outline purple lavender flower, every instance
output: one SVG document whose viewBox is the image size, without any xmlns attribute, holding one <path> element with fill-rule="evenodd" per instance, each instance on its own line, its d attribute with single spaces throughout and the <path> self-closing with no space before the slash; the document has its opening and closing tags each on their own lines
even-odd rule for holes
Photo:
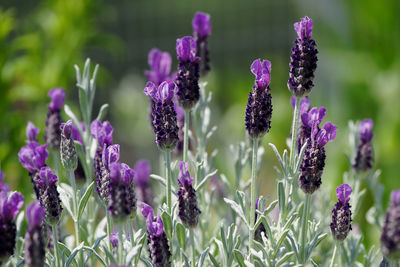
<svg viewBox="0 0 400 267">
<path fill-rule="evenodd" d="M 385 257 L 386 257 L 390 260 L 398 261 L 400 258 L 400 190 L 396 190 L 391 193 L 391 203 L 386 213 L 386 217 L 382 231 L 381 240 L 381 250 Z"/>
<path fill-rule="evenodd" d="M 150 163 L 146 160 L 140 160 L 136 163 L 135 168 L 135 172 L 136 174 L 134 178 L 135 183 L 136 187 L 135 187 L 137 198 L 140 201 L 149 205 L 151 205 L 153 201 L 153 194 L 152 189 L 150 185 L 149 180 L 151 172 L 151 168 Z"/>
<path fill-rule="evenodd" d="M 255 139 L 263 136 L 269 131 L 271 122 L 272 112 L 272 106 L 270 90 L 269 85 L 270 80 L 271 64 L 268 60 L 260 61 L 262 60 L 258 59 L 252 62 L 251 68 L 251 72 L 256 76 L 255 83 L 253 87 L 253 91 L 249 93 L 248 101 L 246 109 L 245 122 L 245 127 L 250 137 Z"/>
<path fill-rule="evenodd" d="M 359 171 L 364 171 L 372 169 L 373 159 L 372 137 L 374 136 L 372 131 L 373 125 L 373 121 L 370 119 L 366 119 L 361 122 L 359 129 L 360 137 L 360 141 L 357 148 L 357 152 L 356 157 L 354 161 L 353 168 Z"/>
<path fill-rule="evenodd" d="M 186 36 L 182 38 L 176 40 L 176 47 L 177 55 L 179 62 L 178 68 L 179 68 L 178 74 L 176 80 L 177 88 L 176 95 L 179 105 L 185 109 L 189 109 L 193 108 L 198 101 L 200 97 L 199 86 L 198 82 L 199 78 L 199 64 L 200 58 L 196 56 L 196 43 L 192 36 Z"/>
<path fill-rule="evenodd" d="M 325 160 L 326 156 L 324 147 L 329 141 L 333 141 L 336 135 L 337 127 L 328 121 L 321 130 L 319 126 L 326 114 L 325 107 L 318 108 L 312 108 L 309 112 L 303 113 L 301 117 L 303 125 L 307 131 L 305 131 L 307 138 L 304 142 L 307 141 L 308 143 L 304 153 L 303 161 L 300 167 L 300 172 L 299 185 L 306 194 L 311 194 L 321 186 L 321 178 L 325 164 Z M 309 132 L 310 137 L 307 136 Z"/>
<path fill-rule="evenodd" d="M 113 248 L 117 248 L 118 246 L 118 234 L 116 232 L 112 232 L 114 233 L 111 233 L 109 238 L 110 240 L 110 242 Z"/>
<path fill-rule="evenodd" d="M 300 121 L 298 128 L 297 144 L 298 152 L 299 153 L 306 140 L 311 137 L 311 128 L 306 125 L 305 126 L 300 118 Z M 303 114 L 308 113 L 310 106 L 310 102 L 308 96 L 305 97 L 300 100 L 299 113 L 301 118 Z M 294 109 L 296 97 L 292 95 L 291 100 L 291 104 Z"/>
<path fill-rule="evenodd" d="M 109 197 L 108 200 L 108 209 L 112 216 L 117 219 L 124 219 L 136 210 L 136 200 L 133 182 L 133 178 L 135 174 L 134 170 L 130 169 L 128 165 L 123 163 L 115 162 L 110 165 Z"/>
<path fill-rule="evenodd" d="M 288 87 L 294 96 L 298 97 L 302 97 L 310 93 L 314 85 L 313 83 L 314 75 L 317 65 L 317 56 L 318 50 L 315 48 L 316 44 L 312 38 L 312 29 L 313 21 L 306 16 L 300 20 L 302 21 L 294 23 L 294 28 L 297 33 L 298 37 L 294 42 L 294 45 L 292 49 L 291 60 L 289 65 L 290 67 L 288 85 Z"/>
<path fill-rule="evenodd" d="M 52 99 L 48 106 L 48 110 L 46 123 L 45 136 L 44 138 L 46 143 L 53 149 L 59 149 L 60 145 L 61 132 L 60 127 L 62 120 L 61 115 L 61 111 L 64 104 L 65 95 L 65 91 L 61 88 L 57 88 L 49 91 L 48 96 Z"/>
<path fill-rule="evenodd" d="M 29 176 L 31 177 L 31 181 L 33 185 L 33 188 L 38 200 L 42 192 L 40 188 L 37 183 L 37 181 L 39 178 L 39 171 L 45 164 L 48 158 L 49 154 L 47 150 L 47 145 L 40 145 L 36 142 L 30 142 L 25 146 L 21 148 L 18 154 L 19 160 L 24 168 L 29 171 Z"/>
<path fill-rule="evenodd" d="M 180 162 L 179 165 L 180 172 L 177 180 L 179 185 L 178 196 L 178 208 L 179 210 L 178 215 L 182 222 L 186 227 L 196 227 L 198 223 L 199 216 L 201 212 L 198 206 L 196 192 L 192 185 L 193 179 L 191 178 L 188 170 L 188 166 L 186 162 Z"/>
<path fill-rule="evenodd" d="M 156 48 L 152 48 L 148 55 L 148 63 L 151 70 L 145 72 L 146 75 L 149 81 L 153 82 L 156 86 L 160 85 L 163 81 L 174 81 L 176 74 L 175 72 L 170 75 L 171 66 L 172 60 L 170 54 L 167 52 L 163 52 Z"/>
<path fill-rule="evenodd" d="M 201 67 L 201 71 L 202 75 L 206 75 L 210 69 L 209 61 L 210 61 L 209 57 L 208 42 L 208 37 L 211 33 L 211 28 L 210 15 L 206 13 L 200 12 L 196 12 L 196 13 L 192 21 L 192 23 L 194 34 L 194 38 L 196 42 L 196 54 L 200 59 Z"/>
<path fill-rule="evenodd" d="M 73 171 L 77 168 L 78 160 L 74 141 L 72 137 L 73 130 L 72 129 L 72 122 L 70 119 L 68 122 L 61 125 L 61 143 L 60 148 L 61 162 L 64 168 L 69 171 Z"/>
<path fill-rule="evenodd" d="M 171 82 L 164 82 L 160 84 L 157 88 L 154 83 L 148 82 L 145 87 L 144 92 L 147 96 L 151 97 L 154 103 L 152 110 L 152 114 L 151 118 L 153 119 L 152 123 L 153 129 L 156 135 L 156 143 L 161 150 L 171 150 L 175 147 L 178 140 L 178 130 L 176 113 L 172 99 L 174 95 L 175 84 Z"/>
<path fill-rule="evenodd" d="M 32 267 L 38 267 L 45 266 L 45 243 L 42 228 L 44 222 L 45 212 L 38 200 L 29 205 L 26 212 L 28 223 L 27 231 L 25 235 L 25 255 L 24 260 L 25 266 Z"/>
<path fill-rule="evenodd" d="M 40 129 L 36 127 L 35 126 L 32 122 L 29 121 L 26 128 L 26 135 L 28 139 L 28 142 L 38 142 L 37 137 L 40 131 Z"/>
<path fill-rule="evenodd" d="M 96 190 L 103 201 L 107 202 L 109 194 L 110 167 L 112 163 L 117 163 L 120 157 L 120 146 L 117 144 L 114 145 L 110 145 L 107 148 L 105 144 L 102 154 L 102 160 L 100 168 L 100 173 L 101 173 L 100 177 L 96 177 Z"/>
<path fill-rule="evenodd" d="M 159 214 L 156 219 L 154 217 L 153 210 L 151 206 L 144 204 L 142 208 L 142 215 L 146 218 L 146 222 L 148 231 L 148 250 L 151 258 L 154 265 L 158 267 L 167 267 L 171 266 L 170 258 L 172 253 L 170 251 L 167 237 L 163 227 L 163 223 Z"/>
<path fill-rule="evenodd" d="M 8 193 L 8 186 L 3 188 L 0 192 L 0 249 L 0 264 L 8 259 L 9 256 L 13 255 L 16 241 L 16 225 L 14 219 L 17 214 L 22 207 L 24 201 L 24 197 L 18 192 Z"/>
<path fill-rule="evenodd" d="M 261 233 L 263 232 L 266 237 L 266 230 L 264 225 L 262 221 L 256 229 L 254 235 L 254 239 L 258 241 L 258 242 L 262 242 L 262 238 Z M 258 222 L 257 221 L 258 214 L 257 211 L 259 208 L 259 198 L 256 198 L 255 207 L 256 208 L 255 219 L 254 223 Z"/>
<path fill-rule="evenodd" d="M 349 203 L 350 199 L 350 196 L 352 192 L 352 188 L 347 184 L 341 184 L 336 190 L 338 201 L 335 206 L 335 207 L 332 211 L 332 221 L 330 225 L 331 230 L 332 234 L 337 240 L 342 241 L 346 238 L 348 234 L 352 229 L 351 223 L 352 219 L 351 207 Z"/>
<path fill-rule="evenodd" d="M 57 190 L 57 184 L 58 178 L 53 172 L 50 167 L 42 167 L 39 173 L 38 185 L 41 189 L 42 194 L 41 194 L 39 199 L 42 206 L 45 210 L 46 220 L 48 224 L 52 225 L 57 224 L 60 218 L 62 212 L 62 208 L 59 193 Z"/>
</svg>

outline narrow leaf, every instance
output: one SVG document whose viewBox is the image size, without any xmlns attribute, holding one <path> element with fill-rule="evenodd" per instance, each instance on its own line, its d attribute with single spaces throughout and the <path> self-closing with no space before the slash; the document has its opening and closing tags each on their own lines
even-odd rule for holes
<svg viewBox="0 0 400 267">
<path fill-rule="evenodd" d="M 82 197 L 80 200 L 78 208 L 78 221 L 81 217 L 81 216 L 83 213 L 87 203 L 90 197 L 91 196 L 94 189 L 95 182 L 93 181 L 87 188 Z"/>
</svg>

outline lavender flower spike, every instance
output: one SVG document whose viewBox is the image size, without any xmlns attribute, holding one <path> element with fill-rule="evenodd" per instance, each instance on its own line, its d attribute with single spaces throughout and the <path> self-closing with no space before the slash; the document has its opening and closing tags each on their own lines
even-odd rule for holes
<svg viewBox="0 0 400 267">
<path fill-rule="evenodd" d="M 61 125 L 61 143 L 60 148 L 61 162 L 64 168 L 70 171 L 74 171 L 77 168 L 78 162 L 75 145 L 72 136 L 73 130 L 72 126 L 72 122 L 70 119 L 68 122 Z"/>
<path fill-rule="evenodd" d="M 199 64 L 200 58 L 196 56 L 196 43 L 192 36 L 186 36 L 177 40 L 176 45 L 177 56 L 179 61 L 178 69 L 179 68 L 178 74 L 176 80 L 177 88 L 176 95 L 179 105 L 185 109 L 189 109 L 193 108 L 198 101 L 200 97 L 199 86 L 198 82 L 199 78 Z"/>
<path fill-rule="evenodd" d="M 373 153 L 372 140 L 374 135 L 372 131 L 373 125 L 373 121 L 370 119 L 365 119 L 360 123 L 359 132 L 360 134 L 359 139 L 360 141 L 358 145 L 357 150 L 356 156 L 353 164 L 353 168 L 359 171 L 363 171 L 370 170 L 373 164 Z"/>
<path fill-rule="evenodd" d="M 178 130 L 176 113 L 172 99 L 174 95 L 175 84 L 171 82 L 163 82 L 157 88 L 152 82 L 148 82 L 144 90 L 144 92 L 147 96 L 151 97 L 154 102 L 154 105 L 152 109 L 152 123 L 153 129 L 156 135 L 156 142 L 159 148 L 159 149 L 168 151 L 173 149 L 176 145 L 178 141 Z"/>
<path fill-rule="evenodd" d="M 304 124 L 302 120 L 300 120 L 298 128 L 297 143 L 298 153 L 300 153 L 300 151 L 307 139 L 311 137 L 311 127 L 308 126 L 308 124 Z M 308 96 L 302 98 L 300 102 L 299 113 L 301 119 L 303 115 L 304 114 L 308 113 L 310 106 L 310 102 Z M 296 97 L 292 95 L 291 100 L 291 104 L 294 109 Z"/>
<path fill-rule="evenodd" d="M 196 227 L 198 223 L 198 219 L 201 212 L 198 206 L 196 192 L 192 185 L 193 179 L 191 178 L 188 170 L 188 166 L 186 162 L 180 162 L 179 165 L 180 173 L 179 171 L 178 181 L 179 187 L 178 194 L 178 205 L 179 211 L 178 215 L 184 225 L 188 227 Z"/>
<path fill-rule="evenodd" d="M 26 135 L 28 139 L 28 142 L 38 142 L 37 137 L 40 131 L 40 129 L 36 127 L 35 126 L 32 122 L 29 121 L 26 128 Z"/>
<path fill-rule="evenodd" d="M 312 38 L 312 29 L 313 21 L 306 16 L 299 21 L 294 24 L 295 31 L 297 32 L 298 38 L 294 41 L 294 45 L 292 49 L 291 60 L 289 65 L 290 67 L 288 85 L 288 87 L 294 96 L 301 97 L 308 95 L 311 91 L 314 85 L 313 83 L 314 75 L 317 65 L 317 56 L 318 50 L 315 48 L 316 44 Z"/>
<path fill-rule="evenodd" d="M 102 160 L 100 168 L 100 176 L 96 178 L 96 190 L 103 201 L 107 202 L 109 195 L 110 168 L 111 164 L 114 163 L 118 162 L 118 161 L 120 157 L 120 146 L 117 144 L 113 145 L 109 145 L 107 148 L 105 144 L 104 147 L 102 154 Z"/>
<path fill-rule="evenodd" d="M 57 184 L 58 178 L 53 172 L 50 167 L 42 167 L 39 173 L 38 183 L 42 193 L 39 199 L 42 206 L 45 210 L 46 220 L 49 225 L 53 225 L 57 224 L 61 216 L 62 210 L 61 202 L 59 194 L 57 190 Z"/>
<path fill-rule="evenodd" d="M 146 218 L 146 222 L 148 231 L 148 250 L 151 258 L 154 265 L 158 267 L 167 267 L 171 266 L 170 258 L 171 254 L 169 246 L 167 237 L 163 227 L 163 223 L 159 214 L 155 219 L 152 207 L 146 204 L 144 204 L 142 208 L 142 215 Z"/>
<path fill-rule="evenodd" d="M 307 146 L 305 150 L 303 160 L 300 169 L 299 186 L 306 194 L 312 194 L 321 186 L 321 179 L 325 163 L 325 158 L 326 158 L 324 146 L 330 141 L 334 140 L 336 136 L 337 126 L 329 122 L 327 122 L 321 130 L 319 126 L 326 114 L 326 109 L 322 107 L 318 109 L 316 108 L 311 109 L 309 112 L 302 115 L 302 121 L 303 125 L 310 135 L 304 142 L 307 141 Z"/>
<path fill-rule="evenodd" d="M 165 81 L 171 81 L 175 78 L 176 74 L 175 72 L 170 76 L 171 65 L 172 61 L 170 54 L 167 52 L 163 52 L 156 48 L 152 48 L 148 55 L 148 63 L 151 69 L 151 70 L 145 72 L 146 76 L 147 76 L 148 80 L 154 83 L 158 86 Z"/>
<path fill-rule="evenodd" d="M 61 88 L 57 88 L 50 91 L 47 95 L 51 98 L 51 102 L 48 106 L 48 110 L 46 123 L 45 136 L 44 138 L 46 143 L 53 149 L 59 149 L 60 143 L 61 133 L 60 126 L 62 121 L 61 114 L 61 110 L 64 104 L 65 95 L 65 91 Z"/>
<path fill-rule="evenodd" d="M 24 201 L 24 197 L 18 192 L 8 193 L 8 186 L 4 186 L 0 192 L 0 233 L 1 231 L 0 240 L 0 264 L 6 262 L 9 256 L 13 255 L 16 241 L 16 225 L 14 219 L 17 214 L 22 207 Z"/>
<path fill-rule="evenodd" d="M 251 68 L 252 73 L 256 76 L 255 83 L 253 87 L 253 91 L 249 93 L 248 101 L 246 109 L 245 122 L 245 127 L 248 133 L 251 138 L 258 138 L 263 136 L 269 131 L 271 122 L 272 112 L 272 104 L 270 91 L 269 84 L 270 80 L 271 64 L 268 60 L 261 61 L 259 58 L 252 63 Z"/>
<path fill-rule="evenodd" d="M 150 185 L 149 180 L 151 172 L 151 168 L 150 163 L 146 160 L 140 160 L 136 163 L 135 168 L 135 170 L 136 174 L 134 178 L 136 189 L 135 187 L 137 198 L 138 200 L 149 205 L 151 205 L 153 201 L 153 194 L 152 189 Z"/>
<path fill-rule="evenodd" d="M 386 213 L 386 217 L 382 231 L 381 240 L 381 250 L 385 257 L 386 257 L 390 260 L 398 261 L 400 258 L 400 216 L 399 218 L 400 210 L 400 190 L 396 190 L 391 193 L 391 203 Z"/>
<path fill-rule="evenodd" d="M 208 37 L 211 33 L 211 28 L 210 15 L 206 13 L 200 12 L 196 12 L 196 13 L 192 21 L 192 24 L 194 32 L 194 36 L 196 43 L 196 56 L 200 57 L 201 71 L 202 75 L 206 75 L 209 70 L 210 72 L 209 58 L 208 41 Z"/>
<path fill-rule="evenodd" d="M 133 178 L 135 174 L 133 170 L 129 168 L 129 166 L 123 163 L 115 162 L 110 165 L 110 175 L 109 190 L 108 209 L 112 216 L 117 219 L 122 220 L 128 216 L 132 214 L 132 212 L 136 210 L 136 200 L 133 182 Z"/>
<path fill-rule="evenodd" d="M 338 201 L 335 206 L 335 207 L 332 211 L 332 221 L 330 225 L 331 230 L 332 234 L 338 241 L 342 241 L 346 238 L 348 234 L 352 229 L 351 224 L 352 220 L 351 216 L 352 214 L 350 209 L 351 207 L 349 203 L 350 199 L 350 196 L 352 192 L 352 188 L 347 184 L 341 184 L 336 190 Z"/>
<path fill-rule="evenodd" d="M 25 266 L 30 267 L 38 267 L 45 266 L 45 243 L 42 229 L 43 221 L 45 216 L 45 212 L 38 200 L 32 203 L 32 204 L 28 206 L 26 213 L 28 224 L 27 231 L 25 235 Z"/>
</svg>

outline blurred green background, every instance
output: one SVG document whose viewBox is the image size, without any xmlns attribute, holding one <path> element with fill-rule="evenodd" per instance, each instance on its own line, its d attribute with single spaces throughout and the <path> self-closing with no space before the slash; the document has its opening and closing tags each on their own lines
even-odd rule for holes
<svg viewBox="0 0 400 267">
<path fill-rule="evenodd" d="M 260 179 L 263 184 L 262 194 L 274 194 L 276 177 L 273 167 L 277 162 L 267 143 L 272 142 L 282 151 L 290 131 L 291 117 L 290 94 L 286 87 L 290 49 L 295 38 L 293 24 L 306 14 L 314 20 L 313 36 L 318 45 L 319 59 L 314 88 L 310 98 L 313 106 L 327 106 L 328 112 L 327 120 L 334 122 L 339 128 L 336 141 L 327 147 L 327 164 L 323 179 L 324 185 L 335 187 L 341 183 L 343 172 L 349 168 L 345 152 L 349 151 L 347 124 L 349 120 L 361 120 L 368 117 L 374 120 L 376 167 L 383 170 L 381 182 L 385 185 L 385 206 L 388 202 L 390 191 L 400 187 L 399 169 L 400 124 L 400 0 L 340 0 L 336 1 L 324 0 L 231 0 L 227 1 L 205 0 L 171 0 L 167 1 L 143 0 L 96 1 L 92 0 L 0 0 L 0 156 L 1 168 L 6 174 L 6 182 L 26 195 L 32 192 L 29 177 L 18 161 L 17 154 L 25 139 L 25 127 L 28 119 L 40 127 L 42 139 L 48 101 L 47 93 L 51 88 L 62 87 L 68 92 L 66 102 L 77 110 L 78 104 L 73 64 L 83 65 L 86 57 L 90 57 L 94 63 L 100 64 L 97 86 L 95 113 L 103 102 L 110 103 L 110 111 L 107 118 L 115 128 L 114 142 L 121 144 L 122 160 L 132 166 L 140 158 L 150 159 L 157 173 L 158 153 L 148 121 L 148 100 L 142 93 L 145 82 L 144 70 L 148 69 L 147 52 L 154 47 L 171 52 L 174 70 L 177 64 L 175 49 L 175 39 L 192 33 L 191 20 L 197 9 L 211 14 L 213 29 L 209 41 L 213 71 L 203 80 L 208 81 L 208 90 L 213 92 L 212 120 L 219 128 L 211 143 L 219 150 L 216 166 L 228 176 L 233 174 L 233 165 L 228 147 L 245 139 L 244 110 L 254 79 L 248 68 L 255 58 L 266 58 L 272 62 L 272 90 L 274 110 L 271 132 L 264 138 L 265 153 Z M 368 226 L 363 217 L 356 219 L 365 233 L 368 246 L 377 242 L 379 231 Z M 365 197 L 364 211 L 369 208 L 371 197 Z"/>
</svg>

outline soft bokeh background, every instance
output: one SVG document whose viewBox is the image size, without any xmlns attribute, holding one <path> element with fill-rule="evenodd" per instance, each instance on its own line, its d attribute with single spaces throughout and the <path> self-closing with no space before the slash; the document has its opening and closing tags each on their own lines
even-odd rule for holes
<svg viewBox="0 0 400 267">
<path fill-rule="evenodd" d="M 399 166 L 400 128 L 400 2 L 396 0 L 337 0 L 292 0 L 224 0 L 183 1 L 127 0 L 114 1 L 96 0 L 0 0 L 0 166 L 6 174 L 6 181 L 26 195 L 32 192 L 29 177 L 18 161 L 17 154 L 25 139 L 25 125 L 29 119 L 42 129 L 40 137 L 42 139 L 48 99 L 47 92 L 53 87 L 63 87 L 67 92 L 67 103 L 76 108 L 78 92 L 75 83 L 74 63 L 82 66 L 87 56 L 100 65 L 95 111 L 105 101 L 111 106 L 107 119 L 115 126 L 115 143 L 121 144 L 122 160 L 133 166 L 139 158 L 151 159 L 154 172 L 158 172 L 158 153 L 148 121 L 148 100 L 142 93 L 145 82 L 144 71 L 147 67 L 147 53 L 153 46 L 170 52 L 174 59 L 173 68 L 176 68 L 175 39 L 192 33 L 191 20 L 196 10 L 211 13 L 213 30 L 209 41 L 213 71 L 204 79 L 209 82 L 207 90 L 213 91 L 212 120 L 219 128 L 211 143 L 219 150 L 216 166 L 228 176 L 233 174 L 233 165 L 228 147 L 244 139 L 244 108 L 254 79 L 248 68 L 255 58 L 266 58 L 272 61 L 272 90 L 274 110 L 271 132 L 264 138 L 265 156 L 259 180 L 263 183 L 262 194 L 274 194 L 276 177 L 273 167 L 277 162 L 268 145 L 269 141 L 275 143 L 280 151 L 286 148 L 285 142 L 289 134 L 292 110 L 289 104 L 290 94 L 286 87 L 290 49 L 295 36 L 293 23 L 308 14 L 314 21 L 313 35 L 318 44 L 319 60 L 311 101 L 313 105 L 326 106 L 328 110 L 327 119 L 338 125 L 339 129 L 335 142 L 327 147 L 327 164 L 323 179 L 324 185 L 334 187 L 341 183 L 343 172 L 349 168 L 345 154 L 348 150 L 347 124 L 349 120 L 361 120 L 370 116 L 374 121 L 376 167 L 382 169 L 382 182 L 385 186 L 385 206 L 388 202 L 390 190 L 400 188 Z M 369 226 L 363 216 L 356 219 L 365 234 L 367 245 L 378 244 L 379 230 Z M 372 198 L 367 196 L 363 209 L 367 211 Z"/>
</svg>

